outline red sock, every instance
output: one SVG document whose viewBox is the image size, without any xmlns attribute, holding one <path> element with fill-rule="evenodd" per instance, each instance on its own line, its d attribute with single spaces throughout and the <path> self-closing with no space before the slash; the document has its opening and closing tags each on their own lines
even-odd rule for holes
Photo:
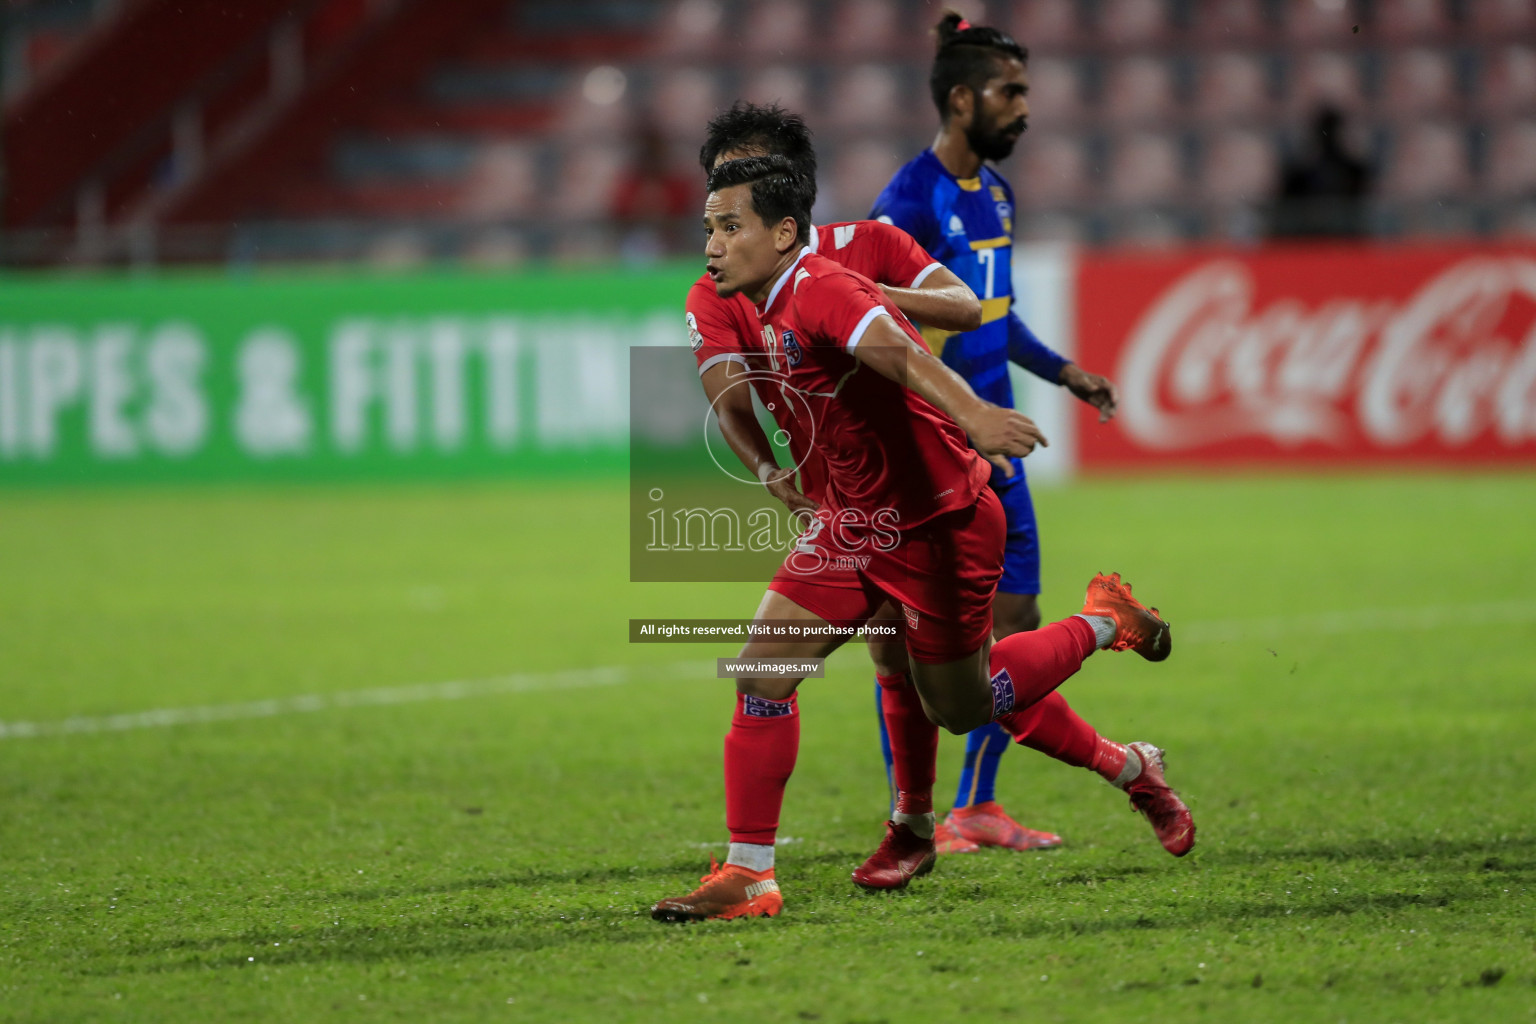
<svg viewBox="0 0 1536 1024">
<path fill-rule="evenodd" d="M 1095 729 L 1078 715 L 1059 692 L 1052 692 L 1025 710 L 1006 715 L 998 721 L 1010 732 L 1015 741 L 1075 767 L 1089 768 L 1101 739 Z"/>
<path fill-rule="evenodd" d="M 1116 782 L 1126 767 L 1128 756 L 1128 749 L 1123 745 L 1099 736 L 1094 756 L 1087 766 L 1109 782 Z"/>
<path fill-rule="evenodd" d="M 928 720 L 916 689 L 907 676 L 884 676 L 876 674 L 881 688 L 881 707 L 892 751 L 894 780 L 898 791 L 895 811 L 907 814 L 924 814 L 933 812 L 932 793 L 936 775 L 936 763 L 939 735 L 938 727 Z"/>
<path fill-rule="evenodd" d="M 1074 711 L 1060 692 L 1053 692 L 1026 710 L 1010 714 L 999 720 L 1018 743 L 1047 754 L 1067 764 L 1092 770 L 1108 781 L 1115 782 L 1124 770 L 1127 760 L 1127 747 L 1103 737 Z"/>
<path fill-rule="evenodd" d="M 994 718 L 1012 733 L 1024 732 L 1010 727 L 1005 716 L 1026 710 L 1052 692 L 1080 668 L 1084 660 L 1096 650 L 1096 639 L 1093 628 L 1085 619 L 1075 616 L 1036 630 L 1011 634 L 993 644 L 990 656 L 994 705 Z"/>
<path fill-rule="evenodd" d="M 792 695 L 788 701 L 778 701 L 738 694 L 737 707 L 725 740 L 724 755 L 727 826 L 732 842 L 763 845 L 774 844 L 786 785 L 795 765 L 800 737 L 800 721 L 796 697 Z"/>
</svg>

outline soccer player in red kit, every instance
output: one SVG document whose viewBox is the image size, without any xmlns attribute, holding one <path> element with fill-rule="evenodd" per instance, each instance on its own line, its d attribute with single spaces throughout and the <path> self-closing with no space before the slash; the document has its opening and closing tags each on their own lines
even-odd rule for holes
<svg viewBox="0 0 1536 1024">
<path fill-rule="evenodd" d="M 686 296 L 686 320 L 703 387 L 724 436 L 745 466 L 791 509 L 815 509 L 825 479 L 820 460 L 809 446 L 807 425 L 795 421 L 795 402 L 776 402 L 775 375 L 767 359 L 757 318 L 750 300 L 740 293 L 722 297 L 707 274 L 701 274 Z M 972 329 L 981 322 L 981 304 L 969 287 L 920 247 L 904 230 L 876 221 L 859 221 L 810 227 L 810 248 L 875 281 L 907 317 L 948 330 Z M 753 156 L 781 155 L 791 161 L 810 185 L 814 204 L 816 157 L 805 120 L 774 105 L 762 106 L 739 101 L 710 122 L 699 160 L 706 174 L 723 161 Z M 794 469 L 781 469 L 759 427 L 748 390 L 735 385 L 748 378 L 787 435 L 794 462 L 802 477 L 799 491 L 794 486 Z M 888 654 L 898 654 L 904 672 L 905 648 L 899 642 L 891 653 L 875 645 L 871 651 L 878 669 Z"/>
<path fill-rule="evenodd" d="M 723 434 L 748 471 L 791 510 L 815 510 L 821 499 L 826 475 L 820 459 L 809 445 L 810 425 L 796 420 L 800 403 L 782 390 L 783 382 L 771 366 L 755 312 L 744 294 L 721 297 L 706 273 L 689 290 L 686 307 L 688 329 L 704 387 Z M 903 231 L 876 220 L 811 227 L 809 248 L 874 281 L 908 318 L 942 330 L 974 329 L 981 311 L 974 293 Z M 868 649 L 874 663 L 890 787 L 892 820 L 924 838 L 932 836 L 938 852 L 972 852 L 981 846 L 934 819 L 930 809 L 933 772 L 922 764 L 927 752 L 936 750 L 937 730 L 928 721 L 910 681 L 905 638 L 898 632 L 888 636 L 869 635 Z M 775 105 L 761 106 L 740 101 L 710 121 L 699 161 L 706 173 L 727 159 L 772 155 L 787 157 L 810 186 L 813 204 L 817 158 L 805 120 Z M 1099 756 L 1106 742 L 1057 693 L 1031 708 L 1032 726 L 1013 740 L 1075 766 L 1097 771 L 1124 790 L 1130 782 L 1103 768 L 1117 759 Z M 759 424 L 744 380 L 749 380 L 788 437 L 793 463 L 800 471 L 800 491 L 794 488 L 794 469 L 781 469 Z M 994 816 L 1012 829 L 989 843 L 1018 849 L 1060 844 L 1059 837 L 1021 827 L 994 804 Z M 1167 800 L 1151 800 L 1133 790 L 1132 797 L 1162 835 Z M 874 616 L 883 625 L 901 625 L 900 614 L 887 603 Z M 829 576 L 856 574 L 829 565 L 817 578 L 825 585 L 838 585 Z M 877 881 L 866 866 L 854 876 L 864 885 Z M 902 734 L 892 744 L 892 729 Z M 897 752 L 907 755 L 898 766 Z"/>
<path fill-rule="evenodd" d="M 821 458 L 810 445 L 812 426 L 797 415 L 804 405 L 783 391 L 781 375 L 774 371 L 752 303 L 741 292 L 722 298 L 706 273 L 688 291 L 686 321 L 701 380 L 722 433 L 747 470 L 792 511 L 812 513 L 822 500 L 826 474 Z M 875 220 L 811 226 L 809 248 L 875 281 L 905 315 L 947 330 L 973 329 L 980 323 L 981 307 L 973 292 L 902 230 Z M 904 825 L 952 850 L 980 849 L 932 821 L 931 807 L 916 809 L 917 804 L 930 804 L 935 767 L 925 763 L 937 756 L 937 730 L 926 719 L 911 683 L 899 612 L 887 604 L 873 617 L 896 632 L 867 638 L 887 737 L 893 727 L 903 733 L 893 748 L 887 743 L 892 815 Z M 739 101 L 709 123 L 699 160 L 706 173 L 723 161 L 751 156 L 779 155 L 791 160 L 815 194 L 816 156 L 805 120 L 774 105 L 762 106 Z M 793 466 L 782 468 L 760 427 L 744 380 L 749 381 L 788 438 Z M 817 579 L 823 586 L 858 585 L 853 570 L 827 566 Z M 874 879 L 858 873 L 861 884 L 904 885 L 908 877 Z M 907 755 L 897 767 L 895 748 Z M 928 735 L 912 739 L 914 729 Z"/>
<path fill-rule="evenodd" d="M 1003 517 L 997 499 L 986 486 L 990 469 L 965 442 L 1005 466 L 1007 456 L 1025 455 L 1044 440 L 1027 416 L 983 402 L 923 347 L 913 328 L 875 284 L 808 250 L 807 186 L 783 157 L 758 157 L 724 163 L 712 174 L 705 218 L 710 276 L 722 296 L 743 292 L 754 300 L 772 362 L 811 409 L 816 448 L 827 464 L 826 502 L 774 579 L 757 617 L 862 622 L 887 598 L 902 603 L 914 681 L 928 718 L 959 734 L 993 719 L 1009 726 L 1068 678 L 1096 648 L 1133 649 L 1152 661 L 1169 654 L 1168 625 L 1137 602 L 1118 576 L 1094 578 L 1082 615 L 1000 641 L 990 652 L 990 604 L 1002 566 Z M 726 741 L 727 816 L 732 835 L 731 856 L 689 896 L 657 902 L 652 915 L 665 921 L 775 914 L 783 904 L 772 869 L 772 837 L 798 746 L 797 679 L 738 677 L 738 708 Z M 932 839 L 917 844 L 909 831 L 893 825 L 874 860 L 906 876 L 932 866 Z M 834 639 L 816 644 L 752 640 L 742 656 L 826 654 L 839 644 Z M 817 573 L 827 565 L 859 567 L 851 586 L 830 587 Z M 1123 765 L 1145 774 L 1161 767 L 1141 764 L 1139 750 L 1116 746 Z"/>
</svg>

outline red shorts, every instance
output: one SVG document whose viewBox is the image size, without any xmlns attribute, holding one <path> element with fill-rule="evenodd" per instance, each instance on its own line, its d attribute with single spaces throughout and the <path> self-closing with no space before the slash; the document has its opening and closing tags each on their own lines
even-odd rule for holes
<svg viewBox="0 0 1536 1024">
<path fill-rule="evenodd" d="M 975 504 L 936 517 L 910 530 L 883 534 L 839 529 L 836 515 L 822 511 L 771 580 L 768 587 L 830 622 L 849 625 L 865 622 L 886 599 L 904 607 L 907 648 L 912 659 L 924 663 L 944 663 L 964 657 L 982 647 L 992 630 L 992 603 L 1002 571 L 1006 524 L 1003 508 L 990 487 L 982 489 Z"/>
</svg>

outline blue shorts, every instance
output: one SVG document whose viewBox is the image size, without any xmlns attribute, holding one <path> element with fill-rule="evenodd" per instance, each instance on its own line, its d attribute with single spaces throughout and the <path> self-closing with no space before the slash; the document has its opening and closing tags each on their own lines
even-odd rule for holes
<svg viewBox="0 0 1536 1024">
<path fill-rule="evenodd" d="M 1003 574 L 997 588 L 1001 592 L 1013 594 L 1036 595 L 1040 593 L 1040 559 L 1038 535 L 1034 511 L 1027 484 L 1022 481 L 995 491 L 1004 509 L 1006 520 L 1006 533 Z"/>
</svg>

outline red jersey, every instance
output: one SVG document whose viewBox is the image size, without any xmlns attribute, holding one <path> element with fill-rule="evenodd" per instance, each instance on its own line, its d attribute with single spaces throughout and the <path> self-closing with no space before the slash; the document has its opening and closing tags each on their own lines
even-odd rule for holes
<svg viewBox="0 0 1536 1024">
<path fill-rule="evenodd" d="M 801 490 L 813 500 L 822 501 L 826 488 L 826 472 L 817 453 L 809 446 L 808 429 L 798 422 L 805 405 L 784 393 L 767 356 L 763 333 L 751 301 L 742 293 L 723 300 L 706 274 L 691 287 L 686 304 L 686 321 L 700 373 L 721 362 L 735 362 L 751 372 L 751 381 L 765 407 L 769 408 L 781 428 L 788 434 L 791 453 L 801 471 Z M 871 280 L 897 287 L 916 287 L 940 265 L 902 229 L 876 221 L 857 221 L 812 227 L 810 249 Z"/>
<path fill-rule="evenodd" d="M 990 477 L 990 465 L 969 447 L 965 434 L 949 416 L 912 391 L 857 362 L 854 351 L 872 322 L 887 315 L 921 348 L 923 343 L 916 330 L 872 281 L 806 248 L 775 284 L 763 307 L 756 310 L 772 368 L 783 377 L 783 387 L 808 404 L 814 436 L 808 440 L 826 463 L 828 478 L 823 502 L 835 509 L 856 510 L 867 524 L 885 509 L 895 514 L 885 525 L 905 531 L 941 514 L 970 506 Z"/>
</svg>

